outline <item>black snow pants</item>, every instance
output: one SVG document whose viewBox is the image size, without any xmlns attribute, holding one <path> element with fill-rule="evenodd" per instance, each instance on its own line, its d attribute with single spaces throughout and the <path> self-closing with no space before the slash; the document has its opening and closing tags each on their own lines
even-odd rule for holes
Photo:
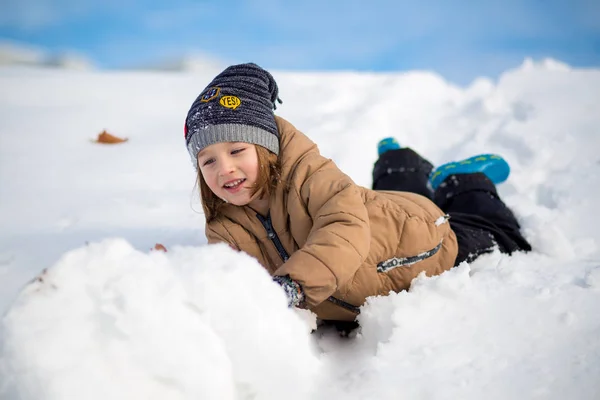
<svg viewBox="0 0 600 400">
<path fill-rule="evenodd" d="M 494 184 L 482 173 L 451 175 L 433 192 L 428 184 L 428 177 L 433 168 L 431 163 L 409 148 L 386 151 L 376 162 L 373 171 L 373 189 L 413 192 L 427 197 L 450 216 L 449 222 L 457 237 L 459 250 L 455 265 L 465 261 L 471 262 L 480 255 L 491 251 L 497 246 L 501 252 L 510 254 L 519 250 L 528 251 L 532 248 L 520 232 L 520 226 L 512 212 L 499 197 Z"/>
</svg>

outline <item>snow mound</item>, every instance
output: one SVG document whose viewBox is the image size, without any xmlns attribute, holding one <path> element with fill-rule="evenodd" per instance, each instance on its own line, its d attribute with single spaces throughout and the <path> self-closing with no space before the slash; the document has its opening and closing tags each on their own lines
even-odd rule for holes
<svg viewBox="0 0 600 400">
<path fill-rule="evenodd" d="M 482 257 L 470 265 L 465 263 L 439 276 L 428 278 L 422 275 L 413 281 L 410 291 L 369 299 L 359 318 L 363 331 L 345 352 L 329 349 L 338 366 L 346 355 L 352 354 L 352 367 L 338 369 L 332 381 L 340 381 L 348 384 L 327 388 L 320 398 L 341 398 L 364 399 L 376 392 L 379 398 L 391 399 L 398 398 L 417 399 L 439 398 L 450 399 L 498 399 L 567 398 L 590 399 L 597 398 L 600 388 L 597 378 L 600 374 L 600 320 L 591 317 L 596 311 L 599 298 L 600 263 L 569 263 L 539 254 L 517 254 L 511 257 L 496 252 Z"/>
<path fill-rule="evenodd" d="M 51 52 L 38 47 L 8 41 L 0 40 L 0 66 L 11 66 L 50 67 L 71 70 L 85 71 L 94 69 L 94 63 L 88 58 L 74 51 L 62 52 Z"/>
<path fill-rule="evenodd" d="M 44 65 L 57 68 L 73 70 L 82 71 L 90 70 L 94 68 L 93 62 L 84 56 L 80 54 L 73 52 L 63 52 L 65 53 L 56 54 L 48 57 L 45 62 Z"/>
<path fill-rule="evenodd" d="M 6 41 L 0 41 L 0 65 L 39 65 L 43 64 L 44 56 L 44 52 L 31 46 L 22 46 Z"/>
<path fill-rule="evenodd" d="M 223 69 L 228 66 L 228 64 L 217 58 L 206 55 L 187 55 L 182 57 L 170 59 L 166 59 L 159 62 L 149 64 L 141 67 L 142 70 L 169 71 L 173 71 L 197 73 L 204 73 L 208 75 L 216 75 Z"/>
<path fill-rule="evenodd" d="M 532 71 L 539 70 L 554 71 L 567 72 L 571 70 L 571 67 L 567 64 L 563 62 L 550 58 L 545 58 L 539 61 L 536 61 L 529 57 L 525 58 L 522 64 L 519 68 L 523 71 Z"/>
<path fill-rule="evenodd" d="M 222 399 L 307 398 L 319 366 L 312 347 L 307 326 L 294 312 L 287 308 L 284 294 L 255 260 L 224 245 L 206 246 L 202 248 L 177 248 L 168 252 L 140 253 L 124 240 L 111 239 L 66 253 L 54 266 L 46 270 L 26 286 L 3 320 L 3 377 L 13 376 L 10 382 L 4 382 L 4 392 L 21 399 Z"/>
</svg>

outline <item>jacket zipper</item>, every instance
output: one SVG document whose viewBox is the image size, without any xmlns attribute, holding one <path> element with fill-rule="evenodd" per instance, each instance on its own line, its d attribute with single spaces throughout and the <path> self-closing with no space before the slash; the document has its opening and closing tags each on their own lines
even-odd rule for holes
<svg viewBox="0 0 600 400">
<path fill-rule="evenodd" d="M 385 261 L 378 263 L 377 268 L 377 272 L 381 273 L 385 273 L 391 270 L 399 267 L 408 266 L 424 260 L 436 254 L 440 249 L 442 245 L 443 239 L 437 246 L 432 249 L 419 254 L 415 256 L 405 257 L 394 257 Z"/>
<path fill-rule="evenodd" d="M 267 232 L 267 236 L 273 243 L 278 253 L 284 262 L 285 262 L 289 259 L 289 255 L 283 246 L 280 240 L 273 227 L 270 215 L 269 213 L 265 219 L 261 214 L 255 214 Z M 332 296 L 330 296 L 327 300 L 335 304 L 352 312 L 359 314 L 360 312 L 360 308 Z"/>
<path fill-rule="evenodd" d="M 273 227 L 270 215 L 269 213 L 265 219 L 261 214 L 256 214 L 258 219 L 259 219 L 265 229 L 266 229 L 268 238 L 273 242 L 275 246 L 277 251 L 284 262 L 288 260 L 289 256 L 286 251 L 282 244 Z"/>
</svg>

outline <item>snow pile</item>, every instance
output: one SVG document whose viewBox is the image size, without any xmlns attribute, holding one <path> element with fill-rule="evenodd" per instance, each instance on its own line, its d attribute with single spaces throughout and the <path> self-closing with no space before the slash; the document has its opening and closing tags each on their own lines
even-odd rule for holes
<svg viewBox="0 0 600 400">
<path fill-rule="evenodd" d="M 43 63 L 44 57 L 44 53 L 39 49 L 28 46 L 18 46 L 10 42 L 0 41 L 0 65 L 9 65 L 13 64 L 22 65 L 39 65 Z"/>
<path fill-rule="evenodd" d="M 150 63 L 141 66 L 136 69 L 143 70 L 166 71 L 180 72 L 201 73 L 207 75 L 216 75 L 229 65 L 223 61 L 212 56 L 201 54 L 190 54 L 188 55 L 176 58 L 166 58 L 160 62 Z"/>
<path fill-rule="evenodd" d="M 362 330 L 350 341 L 323 327 L 309 336 L 305 322 L 287 310 L 281 293 L 254 261 L 223 246 L 206 247 L 194 173 L 184 146 L 182 124 L 189 106 L 214 75 L 206 73 L 110 72 L 99 73 L 11 68 L 0 69 L 0 271 L 0 312 L 7 312 L 1 324 L 3 399 L 36 398 L 212 398 L 266 399 L 295 398 L 317 399 L 472 399 L 491 398 L 598 399 L 600 392 L 600 239 L 598 201 L 600 194 L 600 102 L 600 70 L 576 70 L 554 60 L 530 61 L 503 74 L 497 82 L 482 77 L 462 89 L 433 73 L 417 72 L 381 74 L 274 72 L 284 103 L 277 111 L 316 141 L 324 155 L 331 158 L 358 183 L 370 187 L 377 140 L 393 135 L 437 165 L 481 153 L 501 153 L 511 164 L 511 177 L 497 189 L 515 213 L 535 251 L 511 256 L 492 254 L 435 278 L 418 278 L 409 292 L 369 300 L 360 317 Z M 130 140 L 125 144 L 106 148 L 89 141 L 104 129 Z M 167 254 L 148 251 L 157 241 L 170 248 Z M 13 304 L 19 290 L 38 274 L 41 279 L 26 286 Z M 109 236 L 127 240 L 102 241 Z"/>
<path fill-rule="evenodd" d="M 465 263 L 441 276 L 430 278 L 418 277 L 409 292 L 370 299 L 361 316 L 362 334 L 352 345 L 352 367 L 338 371 L 337 380 L 346 381 L 350 389 L 329 388 L 330 398 L 366 398 L 376 390 L 381 398 L 391 399 L 402 393 L 402 398 L 417 399 L 425 398 L 470 399 L 484 398 L 495 399 L 566 398 L 595 399 L 600 392 L 600 319 L 595 317 L 600 295 L 600 286 L 597 280 L 600 270 L 600 264 L 567 263 L 544 256 L 518 254 L 511 258 L 495 253 L 479 259 L 470 266 Z"/>
<path fill-rule="evenodd" d="M 168 253 L 159 252 L 141 253 L 122 240 L 108 240 L 66 253 L 55 266 L 43 272 L 26 287 L 3 321 L 4 337 L 3 359 L 6 363 L 3 378 L 10 377 L 6 390 L 21 399 L 233 399 L 308 398 L 319 366 L 309 336 L 309 329 L 295 313 L 287 308 L 284 294 L 255 260 L 224 245 L 219 245 L 197 249 L 180 248 Z"/>
<path fill-rule="evenodd" d="M 64 52 L 47 57 L 44 64 L 50 67 L 52 67 L 73 70 L 78 70 L 83 71 L 93 69 L 94 65 L 92 61 L 80 54 L 73 52 Z"/>
<path fill-rule="evenodd" d="M 52 53 L 37 47 L 14 43 L 13 42 L 0 40 L 0 66 L 14 65 L 23 66 L 31 66 L 38 67 L 43 66 L 73 70 L 90 70 L 94 68 L 93 62 L 84 56 L 74 51 L 60 52 Z"/>
</svg>

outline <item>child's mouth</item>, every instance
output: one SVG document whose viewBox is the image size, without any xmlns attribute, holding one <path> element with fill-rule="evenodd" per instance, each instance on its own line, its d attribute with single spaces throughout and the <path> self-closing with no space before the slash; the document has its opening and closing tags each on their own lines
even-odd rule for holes
<svg viewBox="0 0 600 400">
<path fill-rule="evenodd" d="M 223 185 L 223 188 L 229 192 L 235 193 L 236 192 L 240 190 L 243 186 L 242 185 L 246 180 L 247 179 L 243 178 L 241 179 L 240 179 L 228 182 Z"/>
</svg>

